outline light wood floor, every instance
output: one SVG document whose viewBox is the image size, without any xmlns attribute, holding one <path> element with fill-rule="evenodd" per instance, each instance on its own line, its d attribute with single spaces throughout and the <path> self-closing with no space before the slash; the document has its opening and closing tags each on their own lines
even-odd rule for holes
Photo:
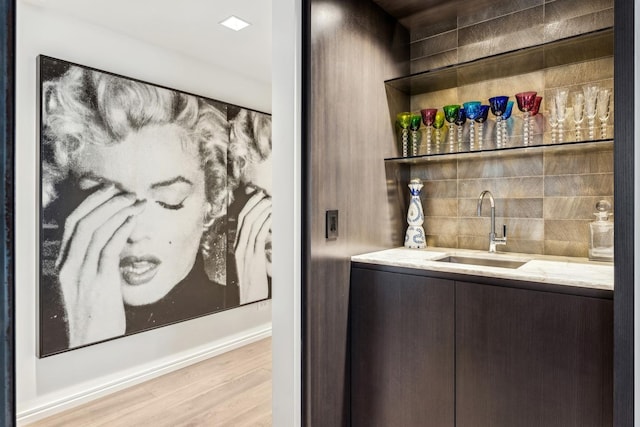
<svg viewBox="0 0 640 427">
<path fill-rule="evenodd" d="M 202 426 L 235 426 L 271 426 L 271 339 L 268 338 L 124 390 L 32 424 L 29 427 L 92 427 L 103 426 L 116 427 L 151 426 L 155 427 Z"/>
</svg>

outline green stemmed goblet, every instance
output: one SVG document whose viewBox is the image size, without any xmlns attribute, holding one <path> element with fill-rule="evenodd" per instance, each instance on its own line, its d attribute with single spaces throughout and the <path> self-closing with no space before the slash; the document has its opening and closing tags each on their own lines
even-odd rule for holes
<svg viewBox="0 0 640 427">
<path fill-rule="evenodd" d="M 458 113 L 460 109 L 460 105 L 447 105 L 443 107 L 445 119 L 449 124 L 448 141 L 449 139 L 449 152 L 451 153 L 455 152 L 454 136 L 453 127 L 455 123 Z"/>
<path fill-rule="evenodd" d="M 402 112 L 397 114 L 396 119 L 399 126 L 401 130 L 401 136 L 402 156 L 407 158 L 408 154 L 408 140 L 409 136 L 408 131 L 411 119 L 411 112 Z"/>
</svg>

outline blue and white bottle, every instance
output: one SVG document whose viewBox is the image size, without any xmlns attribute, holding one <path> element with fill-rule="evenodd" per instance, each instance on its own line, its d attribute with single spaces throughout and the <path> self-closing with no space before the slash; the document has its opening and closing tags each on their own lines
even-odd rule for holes
<svg viewBox="0 0 640 427">
<path fill-rule="evenodd" d="M 411 198 L 408 210 L 407 217 L 408 227 L 405 236 L 405 242 L 404 246 L 408 248 L 413 248 L 417 249 L 426 247 L 425 232 L 422 226 L 424 220 L 424 216 L 420 198 L 420 192 L 423 186 L 423 185 L 419 179 L 412 179 L 408 186 L 410 190 Z"/>
</svg>

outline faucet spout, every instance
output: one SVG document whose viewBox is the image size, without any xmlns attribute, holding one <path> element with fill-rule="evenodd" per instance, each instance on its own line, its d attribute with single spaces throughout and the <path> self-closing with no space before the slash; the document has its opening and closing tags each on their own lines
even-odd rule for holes
<svg viewBox="0 0 640 427">
<path fill-rule="evenodd" d="M 485 195 L 489 197 L 491 209 L 491 228 L 489 236 L 489 252 L 494 253 L 496 252 L 496 245 L 505 245 L 507 241 L 506 232 L 506 225 L 503 225 L 503 238 L 496 237 L 495 228 L 495 201 L 491 192 L 487 190 L 483 190 L 480 195 L 477 204 L 477 216 L 482 216 L 482 206 Z"/>
<path fill-rule="evenodd" d="M 477 216 L 481 216 L 482 206 L 483 200 L 485 195 L 488 195 L 490 201 L 490 205 L 492 209 L 495 209 L 495 201 L 493 197 L 491 192 L 489 190 L 486 190 L 482 191 L 479 197 L 477 205 Z"/>
</svg>

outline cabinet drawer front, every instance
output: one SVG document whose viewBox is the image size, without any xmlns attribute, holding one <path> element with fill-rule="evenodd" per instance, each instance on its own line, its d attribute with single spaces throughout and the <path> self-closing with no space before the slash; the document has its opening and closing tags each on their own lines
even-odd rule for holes
<svg viewBox="0 0 640 427">
<path fill-rule="evenodd" d="M 454 286 L 452 281 L 354 268 L 352 272 L 350 300 L 351 350 L 351 383 L 352 426 L 453 426 L 454 410 Z"/>
</svg>

